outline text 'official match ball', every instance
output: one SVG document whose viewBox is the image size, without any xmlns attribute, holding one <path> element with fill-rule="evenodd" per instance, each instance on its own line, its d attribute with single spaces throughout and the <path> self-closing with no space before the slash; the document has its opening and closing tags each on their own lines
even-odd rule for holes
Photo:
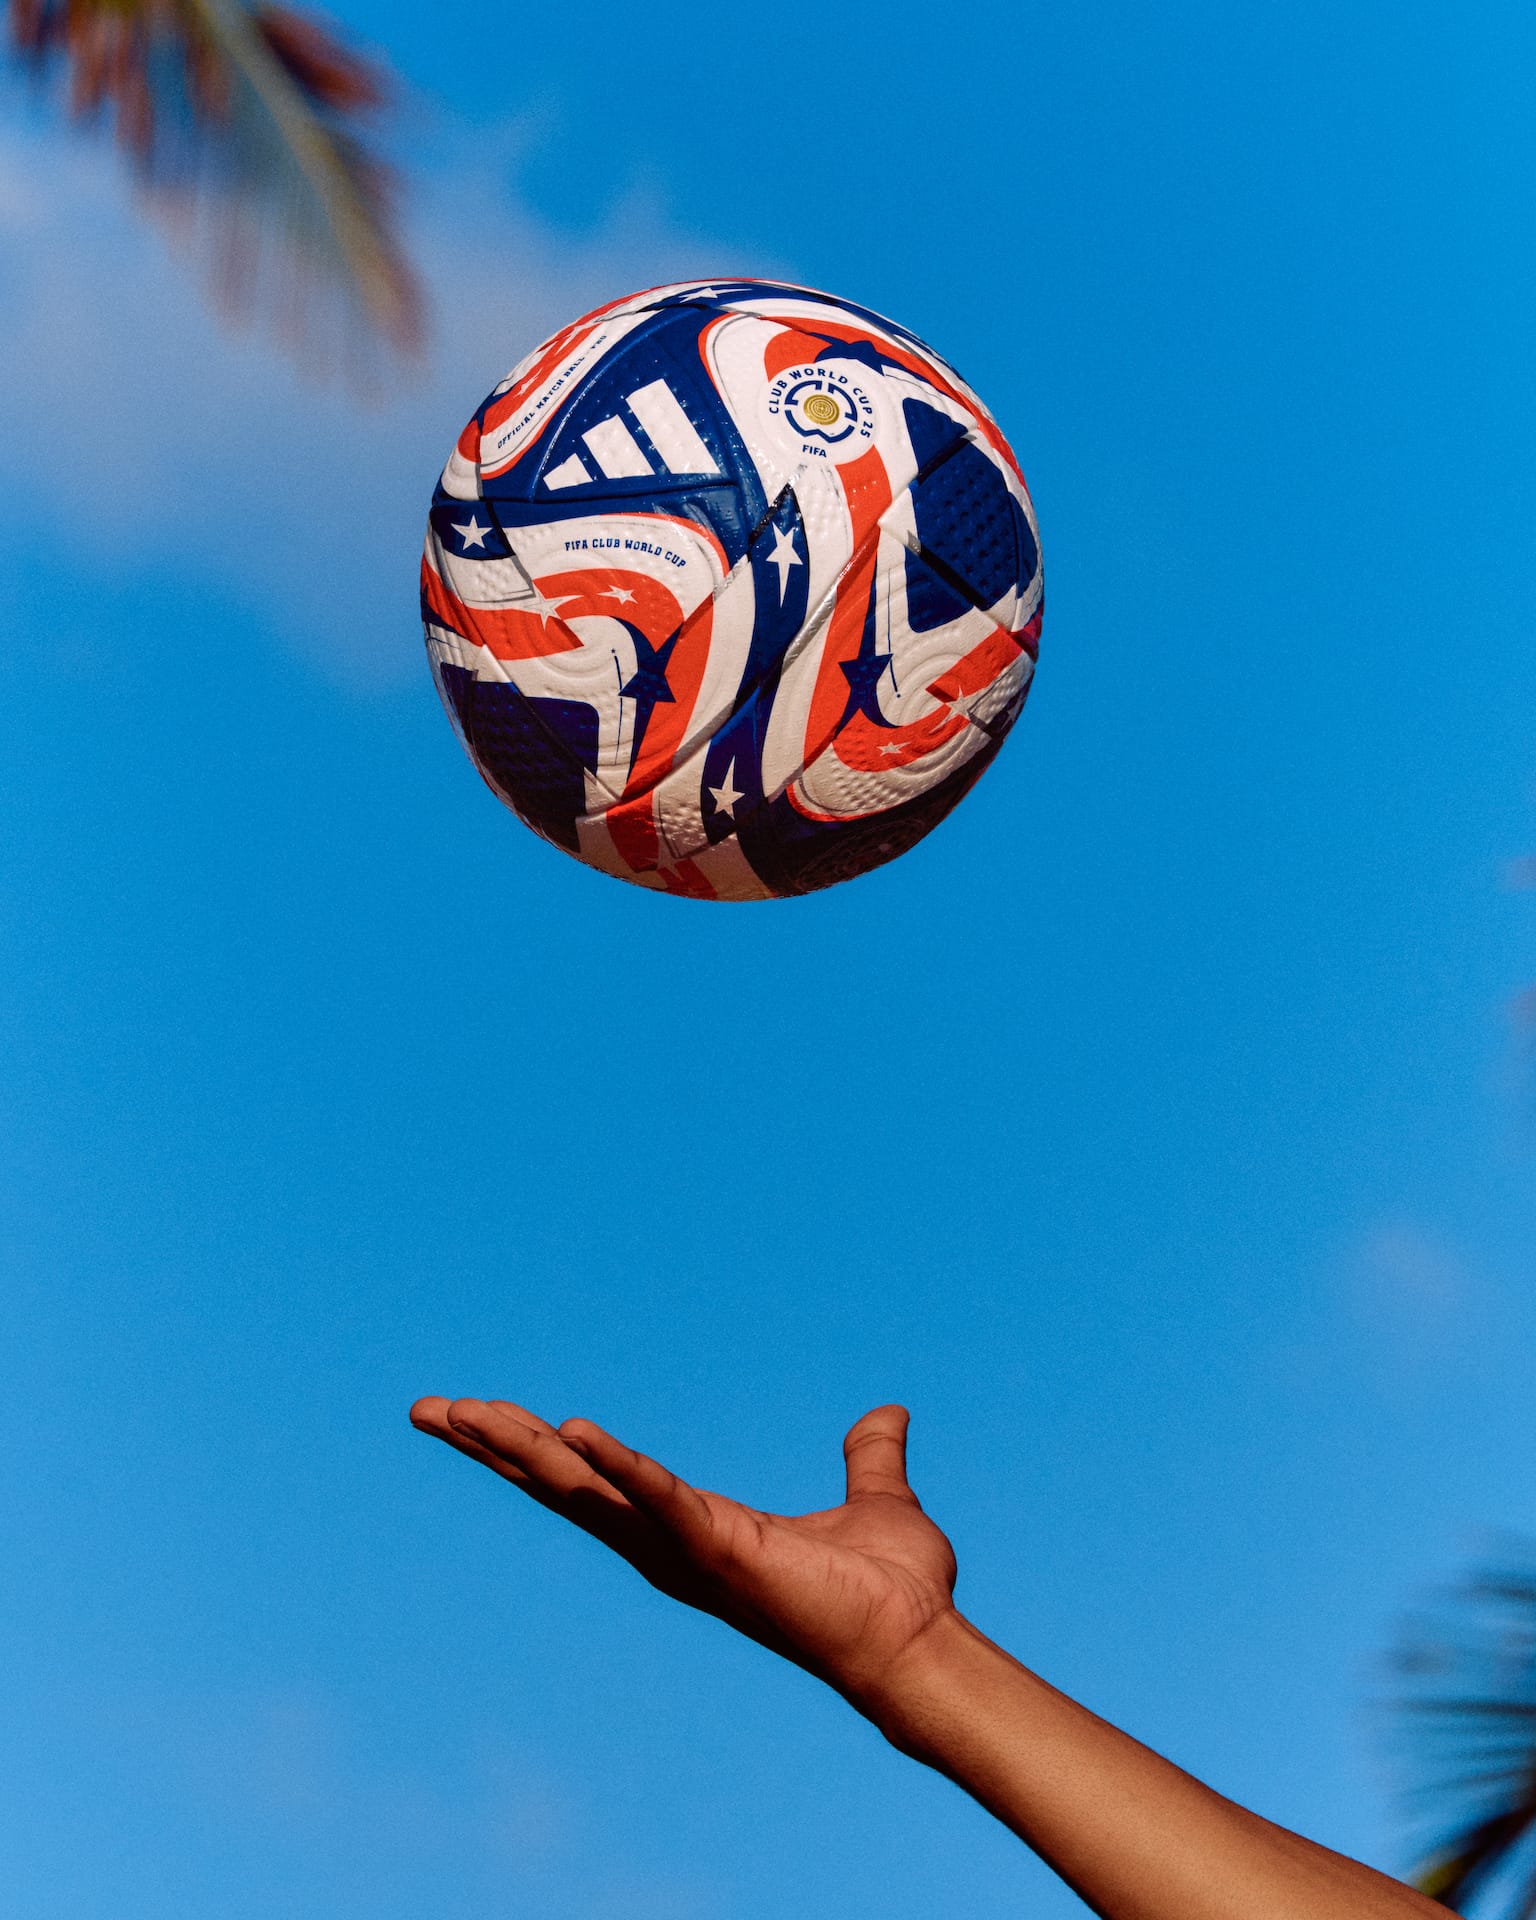
<svg viewBox="0 0 1536 1920">
<path fill-rule="evenodd" d="M 484 780 L 528 825 L 579 860 L 632 883 L 706 899 L 743 900 L 806 893 L 853 877 L 906 851 L 952 809 L 987 767 L 1023 707 L 1035 666 L 1042 605 L 1040 552 L 1032 505 L 1013 453 L 986 408 L 951 368 L 915 336 L 866 310 L 790 284 L 734 280 L 671 285 L 599 308 L 538 347 L 496 388 L 465 429 L 434 493 L 421 582 L 427 648 L 444 703 Z"/>
</svg>

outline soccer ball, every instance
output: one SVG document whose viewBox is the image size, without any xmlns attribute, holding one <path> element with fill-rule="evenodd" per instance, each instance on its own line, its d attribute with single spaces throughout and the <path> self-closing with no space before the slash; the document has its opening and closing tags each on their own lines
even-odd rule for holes
<svg viewBox="0 0 1536 1920">
<path fill-rule="evenodd" d="M 906 851 L 952 809 L 990 763 L 1023 706 L 1034 672 L 1043 603 L 1034 510 L 1013 453 L 986 408 L 953 370 L 912 333 L 864 309 L 791 284 L 732 280 L 673 284 L 598 308 L 537 347 L 492 393 L 462 433 L 435 492 L 422 567 L 422 604 L 428 652 L 444 706 L 487 785 L 533 829 L 583 862 L 635 884 L 711 900 L 798 895 L 851 878 Z"/>
</svg>

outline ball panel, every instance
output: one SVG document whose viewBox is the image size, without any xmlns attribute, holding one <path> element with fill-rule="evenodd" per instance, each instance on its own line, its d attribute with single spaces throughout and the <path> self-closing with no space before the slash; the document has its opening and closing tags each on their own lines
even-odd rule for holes
<svg viewBox="0 0 1536 1920">
<path fill-rule="evenodd" d="M 579 851 L 577 821 L 587 806 L 586 774 L 596 762 L 596 717 L 585 703 L 528 699 L 509 683 L 483 680 L 460 668 L 448 664 L 440 669 L 439 679 L 445 699 L 451 703 L 466 745 L 490 787 L 528 824 L 573 855 Z"/>
<path fill-rule="evenodd" d="M 768 804 L 759 816 L 743 825 L 742 844 L 753 867 L 776 874 L 775 891 L 782 895 L 804 894 L 845 882 L 899 857 L 927 835 L 967 794 L 1000 749 L 1001 739 L 989 741 L 979 754 L 928 791 L 874 816 L 833 823 L 805 816 L 786 795 Z"/>
<path fill-rule="evenodd" d="M 489 494 L 558 505 L 565 499 L 608 497 L 631 490 L 670 492 L 685 484 L 727 484 L 741 491 L 748 528 L 757 521 L 766 506 L 759 480 L 729 414 L 719 406 L 698 349 L 699 316 L 693 311 L 676 309 L 644 317 L 578 384 L 529 458 L 487 485 Z"/>
<path fill-rule="evenodd" d="M 1037 574 L 1038 549 L 1021 505 L 1007 486 L 999 467 L 970 442 L 964 442 L 935 464 L 912 491 L 919 540 L 926 556 L 949 579 L 969 590 L 974 604 L 989 609 Z"/>
</svg>

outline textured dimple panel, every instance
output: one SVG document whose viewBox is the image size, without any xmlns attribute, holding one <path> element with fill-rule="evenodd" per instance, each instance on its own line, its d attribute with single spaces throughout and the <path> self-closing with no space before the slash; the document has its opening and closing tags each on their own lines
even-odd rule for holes
<svg viewBox="0 0 1536 1920">
<path fill-rule="evenodd" d="M 1035 571 L 1038 557 L 1024 515 L 995 463 L 974 444 L 967 443 L 942 460 L 912 489 L 918 536 L 923 546 L 957 582 L 969 588 L 979 606 L 993 607 L 1011 587 L 1029 582 Z"/>
<path fill-rule="evenodd" d="M 903 402 L 903 417 L 920 475 L 964 443 L 967 437 L 967 428 L 937 406 L 909 398 Z"/>
<path fill-rule="evenodd" d="M 585 771 L 596 764 L 596 732 L 594 711 L 584 703 L 527 699 L 506 682 L 480 680 L 460 669 L 445 665 L 440 671 L 443 687 L 453 705 L 466 741 L 487 780 L 528 823 L 573 853 L 577 846 L 573 822 L 585 804 Z"/>
<path fill-rule="evenodd" d="M 908 619 L 914 631 L 922 632 L 942 627 L 962 617 L 975 603 L 975 599 L 960 591 L 956 584 L 940 575 L 918 556 L 908 553 L 905 562 Z"/>
</svg>

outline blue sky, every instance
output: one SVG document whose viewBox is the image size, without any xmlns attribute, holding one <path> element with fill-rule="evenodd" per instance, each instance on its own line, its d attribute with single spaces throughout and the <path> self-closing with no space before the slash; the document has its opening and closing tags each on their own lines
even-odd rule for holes
<svg viewBox="0 0 1536 1920">
<path fill-rule="evenodd" d="M 33 1920 L 393 1920 L 448 1901 L 527 1920 L 900 1920 L 1081 1911 L 1007 1836 L 791 1670 L 688 1615 L 405 1425 L 418 1392 L 508 1392 L 555 1416 L 588 1412 L 705 1483 L 790 1508 L 832 1497 L 842 1427 L 877 1399 L 913 1406 L 915 1482 L 958 1545 L 963 1605 L 1024 1659 L 1226 1790 L 1336 1846 L 1404 1864 L 1369 1704 L 1400 1611 L 1496 1528 L 1533 1528 L 1532 1087 L 1509 1002 L 1536 970 L 1536 918 L 1505 873 L 1535 842 L 1531 93 L 1536 28 L 1509 6 L 878 8 L 453 13 L 354 3 L 341 11 L 393 57 L 411 87 L 395 136 L 439 324 L 429 366 L 374 411 L 306 385 L 259 342 L 225 336 L 98 150 L 62 140 L 14 88 L 0 100 L 0 554 L 12 616 L 0 704 L 0 1259 L 5 1263 L 0 1902 Z M 733 911 L 643 895 L 567 863 L 497 809 L 455 747 L 422 662 L 412 580 L 432 478 L 468 410 L 535 338 L 596 300 L 691 269 L 782 271 L 886 310 L 930 337 L 993 403 L 1036 493 L 1049 586 L 1038 688 L 1008 750 L 952 820 L 898 864 L 825 896 Z"/>
</svg>

